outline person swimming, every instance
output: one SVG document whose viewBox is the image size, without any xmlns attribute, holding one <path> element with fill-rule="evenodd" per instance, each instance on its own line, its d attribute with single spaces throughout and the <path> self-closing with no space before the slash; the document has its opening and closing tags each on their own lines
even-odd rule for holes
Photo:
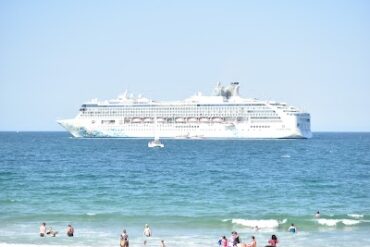
<svg viewBox="0 0 370 247">
<path fill-rule="evenodd" d="M 294 224 L 290 224 L 292 225 L 288 228 L 288 231 L 292 233 L 296 233 L 297 231 L 297 229 Z"/>
<path fill-rule="evenodd" d="M 315 218 L 320 218 L 320 212 L 318 210 L 315 215 Z"/>
</svg>

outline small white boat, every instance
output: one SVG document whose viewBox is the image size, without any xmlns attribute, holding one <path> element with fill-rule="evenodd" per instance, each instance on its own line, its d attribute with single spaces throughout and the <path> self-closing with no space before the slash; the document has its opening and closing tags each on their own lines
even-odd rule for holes
<svg viewBox="0 0 370 247">
<path fill-rule="evenodd" d="M 157 139 L 153 139 L 155 140 L 148 142 L 148 147 L 151 148 L 156 148 L 156 147 L 160 148 L 164 148 L 164 144 L 159 141 L 161 140 Z"/>
<path fill-rule="evenodd" d="M 164 148 L 164 144 L 161 143 L 159 139 L 158 130 L 157 122 L 157 118 L 155 116 L 154 123 L 154 127 L 155 131 L 154 140 L 149 142 L 148 143 L 148 147 L 151 148 Z"/>
</svg>

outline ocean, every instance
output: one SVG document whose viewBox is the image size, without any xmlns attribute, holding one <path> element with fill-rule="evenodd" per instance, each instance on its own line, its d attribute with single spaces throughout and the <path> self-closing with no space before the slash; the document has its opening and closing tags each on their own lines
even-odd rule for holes
<svg viewBox="0 0 370 247">
<path fill-rule="evenodd" d="M 257 246 L 265 246 L 272 234 L 276 234 L 282 246 L 292 247 L 307 246 L 370 246 L 370 133 L 314 133 L 313 139 L 301 140 L 163 140 L 165 149 L 148 149 L 146 139 L 76 139 L 64 132 L 0 132 L 0 246 L 119 246 L 119 236 L 123 229 L 127 230 L 131 246 L 144 246 L 143 228 L 148 223 L 153 231 L 153 237 L 149 239 L 146 246 L 158 246 L 163 238 L 167 246 L 216 247 L 221 235 L 230 236 L 231 231 L 238 231 L 243 242 L 249 242 L 252 235 L 256 236 Z M 43 222 L 60 233 L 56 237 L 39 238 L 39 226 Z M 69 239 L 64 232 L 68 223 L 75 227 L 75 237 Z M 296 234 L 289 233 L 287 229 L 293 222 L 299 230 Z M 321 215 L 318 219 L 313 216 L 319 209 Z"/>
</svg>

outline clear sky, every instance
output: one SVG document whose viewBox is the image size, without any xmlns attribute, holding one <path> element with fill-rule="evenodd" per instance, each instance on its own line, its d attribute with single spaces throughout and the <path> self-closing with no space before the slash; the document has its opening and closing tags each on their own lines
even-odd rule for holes
<svg viewBox="0 0 370 247">
<path fill-rule="evenodd" d="M 56 123 L 56 119 L 75 117 L 81 103 L 92 98 L 107 99 L 115 97 L 126 88 L 133 92 L 155 99 L 183 99 L 200 90 L 204 93 L 210 93 L 217 82 L 240 81 L 242 96 L 283 101 L 311 112 L 313 131 L 370 131 L 370 1 L 197 1 L 193 0 L 181 1 L 34 1 L 0 0 L 0 130 L 63 130 Z"/>
</svg>

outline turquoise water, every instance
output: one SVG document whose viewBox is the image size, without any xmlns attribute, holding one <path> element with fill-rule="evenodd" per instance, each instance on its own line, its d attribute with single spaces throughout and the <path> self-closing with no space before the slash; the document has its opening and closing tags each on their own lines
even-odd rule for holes
<svg viewBox="0 0 370 247">
<path fill-rule="evenodd" d="M 168 246 L 216 246 L 220 235 L 229 236 L 232 230 L 240 231 L 241 239 L 248 242 L 251 235 L 255 235 L 259 246 L 263 246 L 273 233 L 280 237 L 280 246 L 349 246 L 370 246 L 370 133 L 315 133 L 314 138 L 307 140 L 220 140 L 216 141 L 194 140 L 164 140 L 165 149 L 147 149 L 147 140 L 121 139 L 75 139 L 63 132 L 31 132 L 9 133 L 2 132 L 0 138 L 0 246 L 118 246 L 120 233 L 124 227 L 129 232 L 131 246 L 143 246 L 143 228 L 146 223 L 152 227 L 154 235 L 147 246 L 159 246 L 160 239 L 164 239 Z M 38 228 L 42 221 L 62 233 L 55 238 L 38 238 Z M 64 233 L 66 227 L 70 222 L 76 229 L 75 239 L 67 238 Z M 297 235 L 288 234 L 287 229 L 291 223 L 295 223 L 299 230 Z M 312 217 L 318 209 L 321 213 L 320 220 Z M 257 232 L 251 228 L 256 225 L 261 228 Z"/>
</svg>

